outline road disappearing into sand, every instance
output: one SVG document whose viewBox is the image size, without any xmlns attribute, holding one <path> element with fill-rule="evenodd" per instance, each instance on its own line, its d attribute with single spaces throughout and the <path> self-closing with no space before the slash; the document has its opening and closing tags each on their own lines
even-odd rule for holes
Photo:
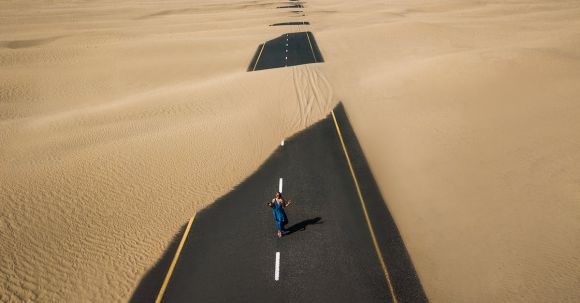
<svg viewBox="0 0 580 303">
<path fill-rule="evenodd" d="M 310 32 L 297 32 L 293 33 L 288 33 L 266 42 L 260 45 L 248 68 L 249 71 L 253 71 L 276 68 L 323 62 L 322 56 L 312 33 Z"/>
<path fill-rule="evenodd" d="M 281 141 L 280 146 L 262 167 L 228 194 L 190 220 L 157 296 L 157 302 L 406 302 L 428 302 L 395 224 L 379 191 L 343 108 L 340 104 L 328 117 L 289 139 Z M 250 72 L 273 68 L 281 68 L 324 61 L 313 34 L 302 29 L 310 24 L 307 20 L 276 23 L 269 26 L 289 26 L 297 29 L 260 44 L 248 67 Z M 286 211 L 289 218 L 288 233 L 281 239 L 277 238 L 271 211 L 266 203 L 272 199 L 277 190 L 294 202 Z M 296 3 L 277 8 L 304 8 L 304 2 Z"/>
<path fill-rule="evenodd" d="M 296 29 L 294 32 L 289 32 L 259 45 L 246 71 L 257 71 L 266 69 L 287 67 L 305 64 L 318 63 L 325 62 L 312 32 L 308 31 L 304 31 L 304 27 L 311 24 L 307 21 L 290 21 L 271 24 L 270 26 L 278 27 L 279 26 L 286 26 Z M 276 7 L 279 9 L 294 8 L 304 8 L 302 1 L 302 3 Z M 303 11 L 289 11 L 295 14 L 298 13 L 302 16 L 307 16 Z"/>
<path fill-rule="evenodd" d="M 332 115 L 293 137 L 285 140 L 261 168 L 232 191 L 198 214 L 183 239 L 183 245 L 158 302 L 415 302 L 428 302 L 396 227 L 379 192 L 343 109 L 340 105 L 335 111 L 336 124 Z M 287 208 L 289 234 L 280 239 L 276 238 L 271 209 L 265 205 L 279 189 L 294 203 Z M 342 143 L 342 136 L 363 197 L 368 217 L 367 221 Z M 381 261 L 386 265 L 387 272 L 382 268 Z M 369 221 L 374 232 L 369 231 Z M 338 136 L 338 126 L 342 135 Z"/>
</svg>

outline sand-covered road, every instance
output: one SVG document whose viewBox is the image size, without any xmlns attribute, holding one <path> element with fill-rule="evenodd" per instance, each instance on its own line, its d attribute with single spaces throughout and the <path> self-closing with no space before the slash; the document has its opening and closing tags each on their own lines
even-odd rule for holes
<svg viewBox="0 0 580 303">
<path fill-rule="evenodd" d="M 172 241 L 175 234 L 193 213 L 216 200 L 257 170 L 283 139 L 323 118 L 342 99 L 381 191 L 404 240 L 428 298 L 433 302 L 579 302 L 580 238 L 580 119 L 580 4 L 576 1 L 377 1 L 316 0 L 305 3 L 303 8 L 276 9 L 284 4 L 273 1 L 54 1 L 0 1 L 0 297 L 2 302 L 126 302 Z M 258 45 L 287 33 L 288 27 L 269 24 L 304 21 L 300 11 L 306 12 L 310 24 L 301 26 L 314 34 L 325 63 L 246 72 Z"/>
</svg>

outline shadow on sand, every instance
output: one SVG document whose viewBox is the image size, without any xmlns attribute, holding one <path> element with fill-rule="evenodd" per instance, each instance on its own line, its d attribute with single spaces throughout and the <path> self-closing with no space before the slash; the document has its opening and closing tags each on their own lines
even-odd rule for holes
<svg viewBox="0 0 580 303">
<path fill-rule="evenodd" d="M 187 222 L 180 227 L 180 228 L 177 234 L 176 233 L 163 255 L 158 261 L 147 273 L 143 278 L 134 292 L 129 302 L 133 303 L 154 302 L 158 294 L 167 271 L 172 261 L 178 246 L 187 226 Z"/>
</svg>

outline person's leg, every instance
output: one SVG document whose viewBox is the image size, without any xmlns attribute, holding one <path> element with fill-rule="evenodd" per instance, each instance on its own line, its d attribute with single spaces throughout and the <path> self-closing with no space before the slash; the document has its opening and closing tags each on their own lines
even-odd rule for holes
<svg viewBox="0 0 580 303">
<path fill-rule="evenodd" d="M 279 221 L 276 220 L 275 223 L 276 223 L 277 233 L 276 233 L 279 238 L 281 237 L 281 235 L 283 227 L 283 223 Z"/>
<path fill-rule="evenodd" d="M 284 222 L 282 224 L 282 230 L 283 228 L 282 232 L 285 233 L 288 231 L 286 230 L 285 227 L 288 223 L 288 221 L 287 217 L 285 217 Z"/>
</svg>

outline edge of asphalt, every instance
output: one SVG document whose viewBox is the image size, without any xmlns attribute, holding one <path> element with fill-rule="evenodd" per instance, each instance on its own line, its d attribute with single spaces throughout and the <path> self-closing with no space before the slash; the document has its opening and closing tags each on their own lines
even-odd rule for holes
<svg viewBox="0 0 580 303">
<path fill-rule="evenodd" d="M 351 174 L 354 182 L 365 218 L 369 232 L 373 240 L 373 244 L 384 274 L 393 302 L 397 303 L 399 299 L 405 302 L 428 302 L 420 281 L 394 220 L 381 220 L 384 216 L 392 217 L 384 201 L 352 127 L 342 103 L 339 103 L 329 114 L 332 118 Z M 165 291 L 171 280 L 171 277 L 189 233 L 192 224 L 195 219 L 195 214 L 190 219 L 164 279 L 155 301 L 157 303 L 162 302 Z M 366 204 L 364 197 L 370 196 Z M 365 180 L 360 184 L 358 180 Z M 376 236 L 375 229 L 379 231 Z"/>
</svg>

